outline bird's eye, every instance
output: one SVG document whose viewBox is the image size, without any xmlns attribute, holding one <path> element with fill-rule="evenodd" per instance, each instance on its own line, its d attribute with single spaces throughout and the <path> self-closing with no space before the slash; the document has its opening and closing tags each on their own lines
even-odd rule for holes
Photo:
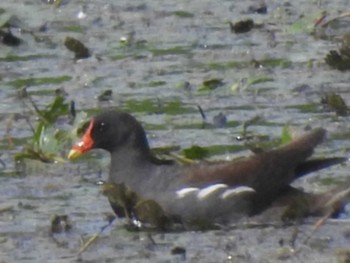
<svg viewBox="0 0 350 263">
<path fill-rule="evenodd" d="M 100 132 L 104 132 L 108 129 L 108 125 L 104 122 L 100 122 L 98 125 L 98 129 Z"/>
</svg>

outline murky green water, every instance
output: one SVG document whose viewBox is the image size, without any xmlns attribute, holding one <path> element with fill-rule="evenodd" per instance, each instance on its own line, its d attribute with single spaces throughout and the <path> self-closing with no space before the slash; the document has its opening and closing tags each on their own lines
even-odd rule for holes
<svg viewBox="0 0 350 263">
<path fill-rule="evenodd" d="M 326 40 L 316 37 L 292 25 L 301 18 L 311 22 L 321 11 L 326 10 L 333 16 L 348 8 L 348 1 L 267 1 L 268 12 L 264 15 L 247 13 L 249 6 L 256 5 L 255 1 L 120 1 L 64 1 L 57 9 L 41 1 L 2 0 L 0 7 L 5 10 L 0 16 L 0 21 L 6 21 L 9 16 L 21 30 L 13 29 L 13 33 L 24 41 L 19 47 L 9 47 L 1 44 L 0 57 L 1 102 L 0 107 L 0 157 L 5 166 L 1 171 L 0 204 L 0 262 L 76 262 L 79 258 L 84 262 L 233 262 L 338 262 L 340 250 L 349 246 L 349 220 L 335 220 L 322 227 L 307 244 L 302 243 L 312 230 L 312 222 L 299 227 L 294 251 L 288 250 L 294 231 L 293 227 L 242 228 L 202 233 L 158 234 L 152 235 L 158 245 L 152 245 L 145 233 L 129 233 L 121 228 L 122 222 L 116 222 L 103 233 L 100 239 L 81 255 L 77 256 L 81 243 L 106 224 L 106 214 L 112 212 L 105 197 L 101 195 L 95 181 L 106 177 L 108 160 L 51 165 L 29 162 L 21 176 L 17 176 L 13 157 L 32 134 L 23 116 L 28 116 L 32 124 L 37 120 L 18 96 L 18 91 L 25 86 L 39 107 L 51 102 L 57 88 L 65 89 L 67 100 L 74 100 L 78 110 L 93 111 L 114 106 L 133 112 L 145 125 L 152 147 L 175 145 L 185 148 L 195 144 L 206 146 L 220 146 L 220 153 L 212 158 L 231 158 L 249 151 L 224 145 L 243 144 L 235 139 L 241 133 L 243 123 L 258 115 L 262 118 L 248 130 L 277 139 L 286 123 L 300 132 L 307 127 L 325 127 L 330 131 L 329 139 L 316 151 L 318 156 L 346 155 L 350 146 L 348 117 L 337 117 L 334 112 L 325 112 L 320 103 L 322 94 L 331 91 L 339 93 L 346 101 L 350 102 L 349 73 L 333 70 L 323 62 L 328 51 L 340 47 L 335 37 L 347 31 L 350 19 L 344 18 L 337 29 L 325 28 Z M 349 176 L 347 166 L 325 170 L 302 180 L 298 184 L 312 191 L 324 190 L 332 186 L 321 184 L 323 178 L 335 178 L 339 181 Z M 74 62 L 74 56 L 63 44 L 66 36 L 74 37 L 82 41 L 92 52 L 92 58 Z M 52 237 L 50 233 L 50 220 L 54 214 L 68 214 L 73 228 L 69 233 Z M 247 17 L 264 26 L 245 34 L 230 33 L 228 21 L 236 22 Z M 208 125 L 203 129 L 203 120 L 196 105 L 203 109 L 209 122 L 221 112 L 227 116 L 228 124 L 224 129 Z M 223 85 L 213 90 L 202 90 L 203 82 L 214 78 L 222 79 Z M 97 98 L 103 90 L 113 90 L 112 98 L 106 102 L 99 102 Z M 177 246 L 186 248 L 186 255 L 171 255 L 171 250 Z M 129 37 L 130 44 L 125 46 L 119 40 L 124 37 Z M 63 128 L 69 129 L 68 124 L 62 124 Z"/>
</svg>

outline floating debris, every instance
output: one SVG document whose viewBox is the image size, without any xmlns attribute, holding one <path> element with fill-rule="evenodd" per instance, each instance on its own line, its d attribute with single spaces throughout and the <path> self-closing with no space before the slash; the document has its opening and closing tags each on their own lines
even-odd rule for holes
<svg viewBox="0 0 350 263">
<path fill-rule="evenodd" d="M 0 39 L 3 44 L 9 46 L 15 47 L 20 45 L 21 43 L 21 39 L 13 35 L 11 31 L 9 29 L 7 32 L 3 30 L 0 30 Z"/>
<path fill-rule="evenodd" d="M 349 113 L 349 109 L 344 100 L 340 95 L 333 92 L 332 92 L 325 94 L 321 99 L 321 103 L 326 111 L 335 111 L 338 116 L 347 116 Z"/>
<path fill-rule="evenodd" d="M 215 89 L 224 85 L 224 81 L 220 78 L 211 78 L 213 79 L 205 80 L 202 82 L 202 86 L 198 89 L 199 93 L 201 91 L 206 91 L 215 90 Z"/>
<path fill-rule="evenodd" d="M 322 15 L 316 21 L 314 25 L 316 27 L 323 27 L 323 28 L 327 27 L 335 21 L 339 20 L 340 19 L 345 18 L 350 16 L 350 12 L 346 12 L 339 15 L 337 15 L 328 19 L 327 20 L 328 16 L 327 13 L 324 11 Z"/>
<path fill-rule="evenodd" d="M 230 28 L 232 33 L 240 34 L 241 33 L 246 33 L 250 31 L 250 30 L 254 28 L 254 21 L 251 19 L 246 19 L 248 20 L 244 20 L 237 22 L 234 24 L 231 22 L 229 22 Z"/>
<path fill-rule="evenodd" d="M 104 91 L 97 97 L 98 101 L 102 102 L 103 101 L 110 101 L 112 98 L 112 94 L 113 94 L 112 90 L 109 89 Z"/>
<path fill-rule="evenodd" d="M 329 51 L 329 52 L 326 56 L 325 60 L 327 64 L 333 68 L 337 69 L 341 71 L 349 70 L 350 68 L 350 40 L 349 42 L 350 37 L 350 33 L 344 35 L 343 38 L 342 44 L 339 50 L 338 51 L 334 50 Z"/>
<path fill-rule="evenodd" d="M 175 247 L 171 250 L 171 254 L 174 255 L 182 254 L 186 254 L 186 249 L 182 247 Z"/>
<path fill-rule="evenodd" d="M 179 17 L 182 18 L 193 18 L 194 16 L 195 15 L 191 13 L 186 11 L 180 10 L 178 11 L 174 11 L 173 13 L 174 15 Z"/>
<path fill-rule="evenodd" d="M 51 220 L 51 230 L 50 228 L 51 234 L 57 234 L 67 232 L 71 230 L 72 228 L 71 222 L 70 221 L 68 215 L 54 215 Z"/>
<path fill-rule="evenodd" d="M 265 2 L 261 2 L 263 3 L 258 3 L 258 4 L 253 6 L 249 6 L 248 9 L 247 13 L 254 14 L 267 14 L 267 6 Z"/>
<path fill-rule="evenodd" d="M 83 243 L 79 250 L 77 254 L 80 255 L 85 251 L 96 241 L 97 241 L 100 236 L 104 231 L 106 229 L 110 226 L 111 226 L 115 219 L 115 217 L 108 217 L 108 223 L 100 228 L 100 231 L 92 236 L 86 241 Z"/>
<path fill-rule="evenodd" d="M 90 53 L 89 50 L 83 43 L 76 39 L 71 37 L 66 37 L 64 43 L 67 49 L 75 53 L 75 59 L 84 59 L 90 57 Z"/>
<path fill-rule="evenodd" d="M 213 119 L 213 123 L 214 127 L 220 128 L 224 128 L 226 126 L 227 120 L 226 115 L 221 112 L 220 113 L 214 116 Z"/>
<path fill-rule="evenodd" d="M 57 8 L 58 7 L 61 5 L 62 1 L 63 0 L 42 0 L 42 2 L 46 3 L 53 6 Z"/>
<path fill-rule="evenodd" d="M 181 256 L 181 260 L 186 261 L 186 249 L 183 247 L 175 246 L 177 247 L 172 248 L 171 250 L 171 254 L 174 255 L 179 255 Z"/>
</svg>

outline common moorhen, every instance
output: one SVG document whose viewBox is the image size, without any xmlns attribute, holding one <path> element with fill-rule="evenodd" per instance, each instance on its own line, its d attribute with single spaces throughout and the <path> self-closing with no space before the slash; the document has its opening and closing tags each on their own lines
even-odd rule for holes
<svg viewBox="0 0 350 263">
<path fill-rule="evenodd" d="M 290 143 L 275 149 L 232 161 L 212 162 L 205 161 L 193 164 L 183 165 L 176 162 L 162 161 L 152 155 L 144 129 L 138 121 L 128 113 L 111 110 L 94 116 L 80 142 L 74 145 L 69 153 L 68 158 L 73 159 L 90 150 L 98 148 L 106 150 L 111 154 L 111 160 L 109 182 L 131 190 L 139 196 L 146 200 L 153 200 L 160 205 L 168 217 L 185 223 L 198 222 L 207 222 L 224 224 L 262 212 L 272 204 L 288 200 L 291 195 L 303 193 L 290 185 L 294 180 L 311 172 L 344 162 L 347 158 L 334 158 L 307 160 L 312 154 L 315 147 L 322 142 L 326 134 L 326 130 L 319 128 L 313 130 Z M 312 209 L 308 209 L 306 213 L 318 213 L 325 200 L 320 200 Z M 125 215 L 124 210 L 111 202 L 112 207 L 119 217 Z M 324 197 L 324 195 L 309 195 L 313 198 L 307 200 L 316 200 L 315 197 Z"/>
</svg>

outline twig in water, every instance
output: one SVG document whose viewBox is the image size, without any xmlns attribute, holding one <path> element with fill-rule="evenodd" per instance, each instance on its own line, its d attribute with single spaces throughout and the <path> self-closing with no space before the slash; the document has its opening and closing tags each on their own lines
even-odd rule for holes
<svg viewBox="0 0 350 263">
<path fill-rule="evenodd" d="M 107 228 L 113 223 L 116 218 L 115 217 L 109 221 L 108 224 L 107 224 L 102 227 L 101 228 L 99 232 L 95 234 L 91 237 L 82 245 L 77 254 L 79 256 L 91 246 L 99 237 L 104 231 Z"/>
</svg>

